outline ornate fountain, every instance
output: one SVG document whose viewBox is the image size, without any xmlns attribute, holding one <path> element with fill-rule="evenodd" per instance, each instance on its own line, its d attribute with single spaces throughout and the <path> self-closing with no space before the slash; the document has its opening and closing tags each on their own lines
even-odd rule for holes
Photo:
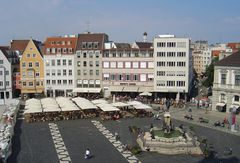
<svg viewBox="0 0 240 163">
<path fill-rule="evenodd" d="M 195 137 L 188 133 L 183 131 L 181 128 L 177 127 L 173 127 L 170 113 L 166 112 L 163 117 L 163 124 L 161 128 L 158 128 L 154 127 L 150 129 L 150 131 L 139 135 L 137 141 L 143 151 L 154 151 L 163 154 L 173 155 L 178 154 L 184 154 L 201 155 L 202 151 L 199 146 L 200 144 Z"/>
</svg>

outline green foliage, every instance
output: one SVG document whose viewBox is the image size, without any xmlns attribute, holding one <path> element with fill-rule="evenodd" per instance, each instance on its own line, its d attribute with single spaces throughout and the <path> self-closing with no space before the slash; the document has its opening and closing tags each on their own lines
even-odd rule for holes
<svg viewBox="0 0 240 163">
<path fill-rule="evenodd" d="M 169 133 L 164 133 L 164 131 L 162 130 L 153 130 L 155 136 L 168 138 L 172 138 L 177 137 L 182 135 L 180 131 L 176 130 L 174 130 Z"/>
<path fill-rule="evenodd" d="M 131 148 L 131 152 L 135 155 L 141 153 L 142 151 L 139 145 L 136 145 Z"/>
<path fill-rule="evenodd" d="M 189 129 L 192 131 L 194 131 L 194 126 L 189 126 Z"/>
<path fill-rule="evenodd" d="M 212 63 L 208 66 L 207 65 L 205 74 L 207 78 L 203 83 L 203 84 L 205 87 L 209 87 L 213 85 L 214 75 L 214 65 L 219 59 L 220 58 L 216 57 L 212 59 Z"/>
</svg>

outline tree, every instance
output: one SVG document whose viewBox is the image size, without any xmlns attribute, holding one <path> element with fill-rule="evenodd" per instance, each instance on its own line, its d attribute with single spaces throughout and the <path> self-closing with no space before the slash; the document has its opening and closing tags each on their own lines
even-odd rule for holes
<svg viewBox="0 0 240 163">
<path fill-rule="evenodd" d="M 218 57 L 214 57 L 212 60 L 212 63 L 208 66 L 207 66 L 206 70 L 205 75 L 207 78 L 203 83 L 203 84 L 205 87 L 209 87 L 213 85 L 214 75 L 214 65 L 219 59 Z"/>
</svg>

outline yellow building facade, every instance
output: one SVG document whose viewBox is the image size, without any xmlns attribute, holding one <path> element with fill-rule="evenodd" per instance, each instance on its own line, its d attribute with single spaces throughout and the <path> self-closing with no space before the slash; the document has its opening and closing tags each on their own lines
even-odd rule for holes
<svg viewBox="0 0 240 163">
<path fill-rule="evenodd" d="M 31 39 L 28 44 L 24 52 L 23 53 L 20 63 L 21 84 L 21 94 L 28 95 L 44 94 L 44 66 L 43 57 L 40 50 L 41 42 L 36 41 Z"/>
</svg>

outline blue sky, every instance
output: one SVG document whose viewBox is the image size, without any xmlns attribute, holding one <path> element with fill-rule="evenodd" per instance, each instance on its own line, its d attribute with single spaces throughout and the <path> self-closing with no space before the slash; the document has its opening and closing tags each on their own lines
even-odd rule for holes
<svg viewBox="0 0 240 163">
<path fill-rule="evenodd" d="M 88 25 L 91 32 L 103 32 L 108 34 L 111 40 L 118 42 L 132 42 L 136 40 L 142 40 L 142 35 L 145 30 L 148 34 L 148 40 L 152 40 L 155 35 L 168 33 L 183 37 L 188 37 L 194 40 L 207 40 L 211 43 L 222 42 L 240 42 L 240 12 L 239 8 L 240 4 L 240 0 L 117 0 L 119 1 L 111 0 L 2 0 L 0 3 L 0 45 L 7 45 L 11 39 L 27 39 L 31 37 L 40 41 L 44 41 L 46 37 L 81 33 L 86 31 Z"/>
</svg>

